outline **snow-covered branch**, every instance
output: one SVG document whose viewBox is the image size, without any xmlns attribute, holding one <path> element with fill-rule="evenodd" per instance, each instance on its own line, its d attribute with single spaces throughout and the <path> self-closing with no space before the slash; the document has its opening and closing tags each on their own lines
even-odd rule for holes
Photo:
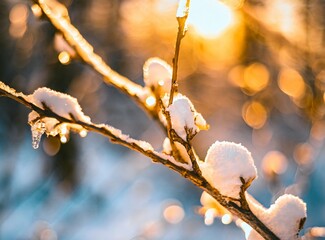
<svg viewBox="0 0 325 240">
<path fill-rule="evenodd" d="M 150 144 L 144 141 L 134 139 L 122 133 L 120 130 L 106 124 L 93 124 L 88 116 L 84 115 L 79 104 L 76 99 L 66 94 L 56 92 L 47 88 L 43 88 L 36 90 L 32 95 L 26 95 L 11 88 L 0 81 L 0 96 L 6 96 L 24 105 L 32 110 L 29 119 L 33 131 L 41 131 L 43 133 L 54 136 L 62 134 L 62 129 L 57 129 L 63 126 L 66 129 L 70 129 L 79 133 L 83 130 L 92 131 L 100 134 L 110 139 L 114 143 L 122 145 L 139 152 L 150 158 L 155 162 L 159 162 L 180 173 L 186 175 L 192 170 L 187 164 L 183 164 L 176 161 L 170 156 L 166 154 L 156 152 Z M 38 124 L 42 121 L 44 130 L 37 128 L 33 128 L 34 124 Z M 67 130 L 64 130 L 64 134 L 68 133 Z"/>
<path fill-rule="evenodd" d="M 151 97 L 150 92 L 146 91 L 146 89 L 118 73 L 105 63 L 105 62 L 99 55 L 95 53 L 92 45 L 86 40 L 75 26 L 71 22 L 67 8 L 62 4 L 55 0 L 31 0 L 35 3 L 34 8 L 38 8 L 58 31 L 62 34 L 67 43 L 74 49 L 80 58 L 102 76 L 105 83 L 110 84 L 125 93 L 132 98 L 152 115 L 154 115 L 151 104 L 147 104 L 146 100 Z"/>
<path fill-rule="evenodd" d="M 205 173 L 204 163 L 201 163 L 202 173 L 193 170 L 190 164 L 177 161 L 173 156 L 155 151 L 149 143 L 139 140 L 134 139 L 122 133 L 120 130 L 105 124 L 95 124 L 91 122 L 90 118 L 83 113 L 77 100 L 69 95 L 53 91 L 47 88 L 43 88 L 36 90 L 32 95 L 26 95 L 15 90 L 0 81 L 0 96 L 8 97 L 24 105 L 32 110 L 29 117 L 29 121 L 33 134 L 33 147 L 37 146 L 34 141 L 39 141 L 41 137 L 44 133 L 48 135 L 56 135 L 67 134 L 70 130 L 75 131 L 80 133 L 85 130 L 98 133 L 108 138 L 114 143 L 125 146 L 142 154 L 148 157 L 154 162 L 160 163 L 173 170 L 189 180 L 194 184 L 209 194 L 231 213 L 246 222 L 262 236 L 266 239 L 278 239 L 274 233 L 255 216 L 253 212 L 246 208 L 248 204 L 245 199 L 240 199 L 240 195 L 227 196 L 227 190 L 223 192 L 227 187 L 232 188 L 235 186 L 240 186 L 240 171 L 238 171 L 238 176 L 230 176 L 233 177 L 238 177 L 238 181 L 234 180 L 227 186 L 221 184 L 220 193 L 218 182 L 218 177 L 212 173 L 211 178 Z M 247 158 L 240 156 L 236 157 L 233 153 L 229 153 L 226 146 L 219 151 L 225 151 L 220 155 L 229 154 L 228 158 L 222 157 L 220 161 L 220 167 L 223 168 L 223 164 L 238 164 Z M 213 160 L 213 154 L 208 154 L 209 162 L 206 158 L 206 164 L 210 164 L 210 161 L 218 161 L 218 159 Z M 247 170 L 247 180 L 253 179 L 255 175 L 248 174 L 251 170 Z M 236 158 L 238 162 L 231 162 L 229 158 Z M 232 143 L 229 146 L 236 148 Z M 248 151 L 243 148 L 239 151 Z M 223 173 L 228 174 L 230 170 Z M 252 160 L 248 159 L 250 164 Z M 249 165 L 254 169 L 253 165 Z"/>
<path fill-rule="evenodd" d="M 257 171 L 251 153 L 242 145 L 229 142 L 215 142 L 208 151 L 204 161 L 200 161 L 190 141 L 202 130 L 207 130 L 209 127 L 202 115 L 196 111 L 190 99 L 178 92 L 177 73 L 181 41 L 185 35 L 187 28 L 187 20 L 190 4 L 189 0 L 180 1 L 177 12 L 178 30 L 172 67 L 159 58 L 151 58 L 143 65 L 145 87 L 140 86 L 114 71 L 95 53 L 93 48 L 71 23 L 67 8 L 55 0 L 33 0 L 37 7 L 63 36 L 67 42 L 76 52 L 81 59 L 104 77 L 105 82 L 111 84 L 131 97 L 151 115 L 159 121 L 165 129 L 168 136 L 163 144 L 163 152 L 156 151 L 150 143 L 134 139 L 108 124 L 96 124 L 92 122 L 90 117 L 84 114 L 81 107 L 76 99 L 69 95 L 46 88 L 37 89 L 33 94 L 27 95 L 20 93 L 0 81 L 0 96 L 8 97 L 24 105 L 32 110 L 28 121 L 31 126 L 33 143 L 33 147 L 37 148 L 43 134 L 54 136 L 59 135 L 63 143 L 68 140 L 70 131 L 77 132 L 83 137 L 90 131 L 98 133 L 109 139 L 114 143 L 125 146 L 130 149 L 139 152 L 153 161 L 162 164 L 183 176 L 203 190 L 217 202 L 221 208 L 250 225 L 252 229 L 248 239 L 252 240 L 261 239 L 298 239 L 298 234 L 306 218 L 306 206 L 299 198 L 289 195 L 282 196 L 268 209 L 264 208 L 246 192 L 253 180 L 257 178 Z"/>
</svg>

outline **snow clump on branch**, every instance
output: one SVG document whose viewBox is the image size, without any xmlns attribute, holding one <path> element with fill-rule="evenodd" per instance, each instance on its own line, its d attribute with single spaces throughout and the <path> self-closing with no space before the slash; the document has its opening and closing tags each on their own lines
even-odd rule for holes
<svg viewBox="0 0 325 240">
<path fill-rule="evenodd" d="M 252 157 L 250 152 L 244 147 L 240 144 L 229 142 L 221 142 L 217 141 L 211 146 L 208 151 L 204 162 L 200 163 L 200 167 L 202 174 L 210 184 L 214 187 L 219 190 L 222 195 L 232 198 L 239 199 L 242 186 L 244 184 L 241 180 L 241 178 L 249 185 L 257 176 L 257 171 Z"/>
<path fill-rule="evenodd" d="M 150 88 L 155 92 L 156 92 L 161 96 L 162 96 L 170 91 L 171 86 L 172 72 L 172 68 L 168 63 L 161 59 L 157 57 L 152 57 L 154 58 L 149 58 L 145 63 L 143 67 L 144 81 L 146 86 Z"/>
<path fill-rule="evenodd" d="M 36 106 L 44 110 L 49 110 L 55 114 L 66 119 L 70 120 L 76 123 L 61 123 L 58 119 L 50 117 L 41 117 L 37 112 L 33 111 L 29 114 L 29 124 L 31 125 L 32 137 L 32 144 L 35 149 L 38 148 L 41 137 L 45 133 L 48 135 L 55 136 L 59 134 L 61 138 L 61 142 L 65 142 L 67 141 L 70 130 L 78 132 L 82 137 L 86 136 L 87 132 L 84 128 L 77 124 L 78 120 L 85 123 L 91 123 L 91 119 L 83 113 L 81 108 L 76 98 L 74 98 L 67 94 L 61 93 L 44 87 L 38 89 L 34 91 L 34 93 L 25 97 L 26 100 L 32 103 Z"/>
<path fill-rule="evenodd" d="M 174 142 L 176 148 L 179 152 L 180 156 L 185 162 L 185 163 L 189 164 L 190 167 L 192 167 L 192 163 L 190 158 L 185 147 L 181 144 L 178 142 Z M 166 137 L 163 143 L 163 152 L 166 154 L 171 155 L 172 153 L 172 148 L 170 143 L 170 139 Z"/>
<path fill-rule="evenodd" d="M 83 113 L 81 108 L 76 98 L 73 98 L 72 96 L 52 90 L 48 88 L 43 87 L 35 90 L 33 94 L 27 96 L 25 99 L 42 109 L 49 108 L 53 112 L 62 117 L 72 120 L 81 121 L 87 123 L 91 123 L 90 118 Z"/>
<path fill-rule="evenodd" d="M 171 120 L 172 127 L 181 138 L 186 141 L 191 138 L 201 130 L 207 130 L 209 127 L 202 115 L 196 111 L 193 105 L 189 99 L 185 96 L 179 93 L 174 96 L 173 103 L 165 109 L 169 112 Z M 168 104 L 169 96 L 167 93 L 163 98 L 163 102 L 165 106 Z M 163 123 L 165 121 L 162 119 Z"/>
<path fill-rule="evenodd" d="M 254 201 L 249 198 L 247 198 L 250 207 L 253 213 L 268 227 L 282 240 L 290 240 L 299 239 L 298 236 L 299 231 L 302 229 L 304 222 L 306 218 L 306 204 L 298 197 L 288 194 L 286 194 L 279 197 L 275 202 L 268 210 L 258 204 Z M 263 238 L 254 230 L 252 230 L 247 240 L 263 240 Z"/>
</svg>

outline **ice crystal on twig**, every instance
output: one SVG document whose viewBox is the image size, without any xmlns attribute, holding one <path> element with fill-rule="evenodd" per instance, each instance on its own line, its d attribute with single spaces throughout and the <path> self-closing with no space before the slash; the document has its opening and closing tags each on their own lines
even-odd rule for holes
<svg viewBox="0 0 325 240">
<path fill-rule="evenodd" d="M 40 141 L 42 136 L 44 133 L 46 129 L 45 128 L 45 123 L 41 120 L 37 120 L 36 122 L 31 125 L 32 139 L 32 147 L 35 149 L 37 149 L 39 146 Z"/>
</svg>

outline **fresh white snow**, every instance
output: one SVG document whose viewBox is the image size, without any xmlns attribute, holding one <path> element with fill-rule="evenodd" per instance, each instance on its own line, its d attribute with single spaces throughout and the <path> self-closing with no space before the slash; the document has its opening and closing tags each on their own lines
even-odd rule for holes
<svg viewBox="0 0 325 240">
<path fill-rule="evenodd" d="M 149 58 L 145 63 L 143 67 L 144 79 L 145 85 L 150 88 L 152 88 L 156 91 L 159 91 L 159 93 L 162 97 L 165 93 L 169 93 L 171 88 L 172 72 L 172 68 L 168 63 L 161 59 L 156 57 L 152 58 Z"/>
<path fill-rule="evenodd" d="M 250 207 L 253 213 L 282 240 L 293 240 L 298 239 L 299 227 L 300 223 L 302 219 L 306 218 L 306 204 L 298 197 L 289 194 L 281 195 L 269 209 L 266 209 L 258 204 L 250 198 L 247 198 Z M 247 240 L 263 240 L 263 238 L 254 230 L 252 230 Z"/>
<path fill-rule="evenodd" d="M 156 155 L 160 157 L 169 161 L 175 165 L 181 167 L 190 171 L 192 171 L 193 170 L 192 165 L 184 163 L 183 163 L 176 161 L 174 157 L 166 154 L 164 153 L 154 152 Z"/>
<path fill-rule="evenodd" d="M 188 7 L 186 5 L 187 1 L 185 0 L 180 0 L 179 3 L 177 10 L 176 17 L 181 18 L 181 17 L 185 17 L 186 14 L 188 10 Z"/>
<path fill-rule="evenodd" d="M 91 122 L 89 117 L 84 114 L 76 98 L 74 98 L 70 95 L 58 92 L 45 87 L 36 89 L 33 94 L 26 96 L 26 100 L 32 103 L 40 108 L 44 109 L 44 104 L 53 112 L 62 117 L 72 120 L 71 114 L 75 120 L 80 121 L 87 123 Z"/>
<path fill-rule="evenodd" d="M 180 155 L 183 159 L 188 164 L 192 167 L 192 163 L 190 158 L 185 147 L 178 142 L 174 142 L 175 146 L 177 149 Z M 163 143 L 163 152 L 170 155 L 172 151 L 172 150 L 169 138 L 165 138 L 165 139 Z"/>
<path fill-rule="evenodd" d="M 83 113 L 81 108 L 77 100 L 69 95 L 62 93 L 43 87 L 35 90 L 33 94 L 23 97 L 28 101 L 32 103 L 42 109 L 45 109 L 45 105 L 53 112 L 62 117 L 72 120 L 81 121 L 87 123 L 91 123 L 90 118 Z M 84 136 L 86 130 L 77 124 L 69 123 L 60 123 L 57 119 L 48 117 L 44 117 L 40 119 L 39 113 L 32 111 L 29 115 L 29 119 L 28 121 L 31 126 L 32 136 L 32 145 L 34 149 L 38 148 L 41 137 L 45 132 L 48 135 L 55 136 L 59 134 L 62 142 L 66 142 L 70 131 L 70 129 L 80 133 L 82 131 Z"/>
<path fill-rule="evenodd" d="M 208 129 L 208 126 L 202 115 L 196 111 L 192 103 L 187 97 L 179 93 L 173 97 L 173 103 L 166 109 L 170 114 L 172 125 L 172 127 L 176 132 L 183 140 L 187 140 L 187 133 L 185 129 L 192 130 L 192 134 L 197 134 L 200 130 L 204 130 Z M 166 106 L 170 95 L 165 95 L 163 101 Z"/>
<path fill-rule="evenodd" d="M 238 144 L 231 142 L 221 142 L 217 141 L 210 147 L 205 158 L 205 162 L 201 163 L 199 162 L 201 171 L 203 175 L 212 186 L 219 190 L 221 194 L 230 197 L 238 199 L 242 184 L 240 177 L 241 177 L 247 182 L 252 180 L 257 177 L 257 173 L 251 153 L 244 147 L 240 144 Z"/>
</svg>

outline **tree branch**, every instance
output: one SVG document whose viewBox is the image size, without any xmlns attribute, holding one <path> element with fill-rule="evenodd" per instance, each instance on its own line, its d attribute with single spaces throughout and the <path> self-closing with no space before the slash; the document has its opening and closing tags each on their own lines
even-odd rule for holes
<svg viewBox="0 0 325 240">
<path fill-rule="evenodd" d="M 234 202 L 230 200 L 227 196 L 223 196 L 218 190 L 211 186 L 201 174 L 188 168 L 189 165 L 178 162 L 171 156 L 161 153 L 156 152 L 148 143 L 130 138 L 129 136 L 125 135 L 119 130 L 108 125 L 91 123 L 79 121 L 75 117 L 70 115 L 70 118 L 63 117 L 57 114 L 48 107 L 40 108 L 33 103 L 27 100 L 27 96 L 22 93 L 17 93 L 15 89 L 13 89 L 1 82 L 0 83 L 0 96 L 4 96 L 12 99 L 20 103 L 39 114 L 41 118 L 47 117 L 56 119 L 61 123 L 66 123 L 77 124 L 83 127 L 84 129 L 98 133 L 109 139 L 116 144 L 122 145 L 130 149 L 138 152 L 151 159 L 153 162 L 160 163 L 171 169 L 190 181 L 201 189 L 205 191 L 218 201 L 218 202 L 230 212 L 244 221 L 257 231 L 261 236 L 268 240 L 275 240 L 279 239 L 276 235 L 257 218 L 248 207 L 243 207 L 247 205 L 246 199 L 242 200 L 246 202 L 246 204 L 239 206 Z M 245 183 L 243 188 L 248 187 Z"/>
<path fill-rule="evenodd" d="M 192 183 L 208 193 L 233 214 L 240 218 L 247 223 L 253 228 L 263 237 L 268 240 L 280 239 L 254 215 L 249 208 L 246 200 L 241 195 L 240 205 L 223 195 L 216 189 L 210 185 L 202 175 L 196 161 L 195 155 L 189 141 L 185 142 L 174 136 L 170 118 L 167 117 L 167 127 L 169 138 L 171 142 L 175 140 L 181 143 L 186 149 L 191 159 L 194 171 L 188 168 L 188 165 L 177 161 L 171 156 L 157 152 L 148 143 L 133 139 L 126 135 L 122 134 L 120 130 L 114 128 L 108 125 L 85 122 L 77 120 L 72 116 L 68 118 L 60 116 L 47 107 L 41 108 L 32 103 L 27 100 L 25 95 L 17 92 L 0 82 L 0 96 L 6 96 L 24 105 L 39 114 L 41 118 L 46 117 L 55 118 L 61 123 L 66 123 L 77 124 L 90 131 L 98 133 L 109 139 L 114 143 L 125 146 L 142 154 L 150 158 L 154 162 L 160 163 L 173 170 L 185 178 L 189 179 Z M 56 29 L 61 32 L 66 41 L 75 49 L 80 58 L 97 72 L 103 76 L 106 83 L 111 84 L 131 97 L 151 115 L 157 118 L 158 112 L 156 108 L 151 109 L 146 105 L 145 101 L 148 96 L 146 89 L 114 71 L 106 64 L 100 56 L 95 53 L 92 46 L 87 42 L 76 28 L 71 23 L 68 12 L 66 7 L 55 0 L 31 0 L 40 7 L 43 13 Z M 182 10 L 181 14 L 177 14 L 177 20 L 179 25 L 173 62 L 172 86 L 170 92 L 170 96 L 168 105 L 172 105 L 174 95 L 178 90 L 177 76 L 179 55 L 181 42 L 186 32 L 186 23 L 188 15 L 190 0 L 185 0 L 186 2 Z M 244 185 L 242 192 L 246 189 Z"/>
<path fill-rule="evenodd" d="M 187 175 L 191 172 L 185 168 L 184 169 L 185 164 L 175 164 L 170 156 L 157 152 L 153 150 L 150 144 L 131 138 L 127 135 L 122 134 L 120 130 L 105 124 L 99 124 L 89 123 L 77 120 L 72 114 L 69 114 L 71 118 L 67 118 L 59 115 L 53 111 L 47 106 L 43 103 L 43 108 L 39 107 L 33 103 L 27 100 L 27 96 L 22 93 L 18 93 L 13 89 L 4 84 L 0 80 L 0 95 L 10 98 L 32 110 L 38 113 L 41 118 L 47 117 L 56 119 L 61 123 L 66 123 L 77 124 L 81 126 L 87 130 L 95 132 L 100 134 L 110 139 L 114 143 L 122 145 L 128 147 L 129 149 L 137 151 L 150 158 L 155 162 L 159 162 L 168 167 L 184 175 Z"/>
<path fill-rule="evenodd" d="M 111 69 L 99 55 L 95 53 L 92 46 L 81 34 L 75 26 L 71 23 L 67 8 L 62 4 L 54 0 L 31 0 L 36 4 L 37 4 L 50 22 L 63 36 L 69 45 L 74 48 L 80 58 L 102 76 L 105 83 L 112 85 L 132 98 L 151 115 L 155 118 L 157 117 L 156 111 L 148 107 L 145 102 L 148 93 L 145 91 L 143 87 L 135 83 Z"/>
</svg>

